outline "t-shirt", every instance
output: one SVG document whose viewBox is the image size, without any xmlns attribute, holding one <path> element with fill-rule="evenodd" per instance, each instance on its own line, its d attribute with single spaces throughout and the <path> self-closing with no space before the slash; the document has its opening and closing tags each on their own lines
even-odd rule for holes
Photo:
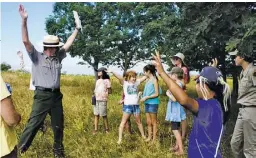
<svg viewBox="0 0 256 158">
<path fill-rule="evenodd" d="M 207 100 L 197 99 L 199 107 L 198 112 L 197 114 L 194 114 L 194 120 L 191 133 L 190 132 L 188 151 L 188 158 L 221 158 L 220 144 L 223 131 L 223 112 L 220 103 L 215 99 L 211 99 Z"/>
<path fill-rule="evenodd" d="M 2 157 L 9 154 L 14 148 L 17 144 L 16 132 L 15 131 L 13 127 L 9 127 L 4 121 L 2 117 L 0 116 L 0 150 L 0 157 Z M 6 86 L 6 85 L 3 80 L 1 75 L 0 79 L 1 89 L 1 100 L 5 99 L 6 98 L 11 95 Z"/>
<path fill-rule="evenodd" d="M 134 83 L 130 83 L 126 81 L 124 81 L 123 88 L 124 93 L 125 97 L 124 100 L 124 105 L 138 105 L 139 103 L 138 104 L 139 99 L 138 94 L 138 87 L 140 83 L 141 82 L 137 81 Z"/>
<path fill-rule="evenodd" d="M 108 97 L 108 88 L 111 88 L 111 83 L 109 79 L 98 79 L 96 82 L 95 90 L 94 93 L 95 91 L 95 96 L 97 101 L 107 101 Z"/>
</svg>

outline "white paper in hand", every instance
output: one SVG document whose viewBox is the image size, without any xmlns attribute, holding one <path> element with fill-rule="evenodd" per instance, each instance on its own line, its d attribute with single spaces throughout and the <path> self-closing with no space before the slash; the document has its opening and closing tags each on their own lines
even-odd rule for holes
<svg viewBox="0 0 256 158">
<path fill-rule="evenodd" d="M 81 21 L 78 15 L 77 11 L 73 11 L 74 16 L 76 23 L 78 26 L 76 26 L 80 29 L 81 29 L 82 32 L 82 28 Z"/>
</svg>

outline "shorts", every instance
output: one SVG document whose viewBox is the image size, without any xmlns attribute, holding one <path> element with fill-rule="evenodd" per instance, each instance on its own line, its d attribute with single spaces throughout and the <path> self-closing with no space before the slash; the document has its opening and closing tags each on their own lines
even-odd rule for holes
<svg viewBox="0 0 256 158">
<path fill-rule="evenodd" d="M 180 124 L 182 123 L 178 122 L 171 122 L 171 126 L 172 130 L 179 130 L 180 128 Z"/>
<path fill-rule="evenodd" d="M 145 104 L 145 113 L 157 113 L 158 109 L 158 104 Z"/>
<path fill-rule="evenodd" d="M 123 105 L 123 112 L 129 114 L 140 114 L 140 109 L 139 105 Z"/>
<path fill-rule="evenodd" d="M 99 116 L 97 115 L 102 116 L 107 116 L 107 101 L 96 101 L 96 105 L 94 105 L 94 110 L 93 108 L 94 112 L 94 115 Z"/>
</svg>

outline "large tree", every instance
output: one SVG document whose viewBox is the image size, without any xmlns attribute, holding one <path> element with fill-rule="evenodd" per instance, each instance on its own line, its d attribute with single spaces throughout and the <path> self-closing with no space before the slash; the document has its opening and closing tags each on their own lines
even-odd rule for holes
<svg viewBox="0 0 256 158">
<path fill-rule="evenodd" d="M 141 10 L 143 10 L 145 6 L 141 6 L 140 3 L 128 2 L 130 3 L 116 3 L 112 4 L 115 10 L 115 11 L 108 23 L 109 28 L 114 31 L 110 33 L 106 42 L 114 49 L 114 54 L 111 65 L 116 65 L 122 68 L 126 72 L 130 68 L 134 66 L 139 62 L 149 57 L 149 52 L 141 46 L 141 32 L 143 28 L 143 24 L 138 17 L 142 14 Z"/>
</svg>

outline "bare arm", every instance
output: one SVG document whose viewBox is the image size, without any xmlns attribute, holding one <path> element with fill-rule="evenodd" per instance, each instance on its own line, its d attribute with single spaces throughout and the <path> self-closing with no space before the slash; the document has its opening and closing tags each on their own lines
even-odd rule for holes
<svg viewBox="0 0 256 158">
<path fill-rule="evenodd" d="M 22 39 L 24 44 L 27 51 L 27 52 L 31 53 L 32 51 L 32 44 L 29 40 L 27 25 L 27 21 L 28 15 L 26 11 L 23 6 L 24 5 L 20 5 L 19 8 L 19 12 L 22 18 Z"/>
<path fill-rule="evenodd" d="M 167 96 L 174 102 L 178 101 L 174 98 L 174 96 L 170 94 L 169 89 L 166 93 Z"/>
<path fill-rule="evenodd" d="M 109 70 L 106 72 L 111 73 L 112 73 L 114 77 L 115 77 L 119 80 L 120 84 L 124 85 L 123 84 L 124 80 L 123 77 L 117 74 L 116 73 Z"/>
<path fill-rule="evenodd" d="M 16 111 L 12 101 L 11 97 L 8 97 L 2 100 L 1 101 L 1 108 L 0 113 L 2 117 L 7 124 L 7 125 L 11 126 L 15 126 L 19 123 L 21 119 L 21 115 Z"/>
<path fill-rule="evenodd" d="M 138 79 L 137 79 L 140 83 L 144 82 L 147 78 L 147 76 L 144 76 L 142 77 Z"/>
<path fill-rule="evenodd" d="M 80 28 L 81 30 L 82 25 L 81 27 L 81 22 L 79 18 L 78 13 L 75 11 L 73 11 L 74 16 L 75 20 L 76 27 L 75 29 L 64 45 L 62 48 L 66 51 L 64 52 L 67 52 L 74 41 L 79 31 Z"/>
<path fill-rule="evenodd" d="M 76 28 L 66 42 L 62 47 L 65 51 L 66 52 L 67 52 L 74 41 L 78 33 L 78 29 Z"/>
<path fill-rule="evenodd" d="M 177 83 L 170 78 L 164 70 L 162 65 L 161 60 L 159 53 L 160 52 L 156 52 L 156 55 L 153 55 L 154 61 L 154 65 L 155 65 L 159 75 L 164 81 L 173 95 L 180 104 L 191 111 L 195 113 L 199 112 L 198 111 L 199 106 L 197 101 L 194 99 L 189 97 Z"/>
</svg>

